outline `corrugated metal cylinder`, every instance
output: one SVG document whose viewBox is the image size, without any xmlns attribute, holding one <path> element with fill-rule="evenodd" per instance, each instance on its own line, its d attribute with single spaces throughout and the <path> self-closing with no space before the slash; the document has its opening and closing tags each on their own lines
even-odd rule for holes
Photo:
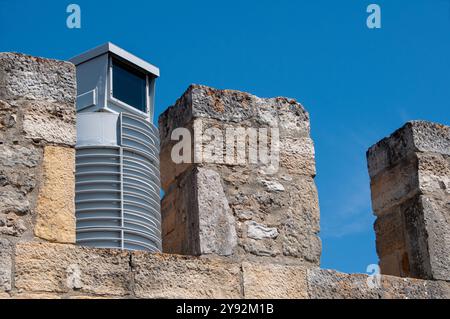
<svg viewBox="0 0 450 319">
<path fill-rule="evenodd" d="M 72 59 L 77 67 L 78 94 L 77 106 L 76 185 L 76 196 L 77 244 L 86 246 L 102 248 L 114 248 L 158 252 L 162 250 L 161 234 L 159 160 L 159 132 L 152 122 L 154 99 L 155 80 L 159 75 L 159 69 L 112 44 L 108 43 Z"/>
</svg>

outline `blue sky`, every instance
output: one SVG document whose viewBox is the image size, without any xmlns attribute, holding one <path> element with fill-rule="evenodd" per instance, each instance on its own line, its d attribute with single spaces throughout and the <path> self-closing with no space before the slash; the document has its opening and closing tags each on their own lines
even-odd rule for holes
<svg viewBox="0 0 450 319">
<path fill-rule="evenodd" d="M 368 264 L 377 263 L 368 177 L 365 156 L 367 148 L 402 125 L 408 120 L 421 119 L 450 124 L 450 0 L 416 0 L 362 1 L 358 0 L 226 1 L 137 1 L 76 0 L 62 1 L 0 0 L 0 51 L 16 51 L 49 58 L 66 59 L 107 41 L 111 41 L 161 68 L 161 76 L 157 85 L 157 115 L 173 103 L 191 83 L 248 91 L 261 97 L 286 96 L 295 98 L 307 108 L 312 117 L 312 132 L 316 147 L 323 247 L 322 266 L 348 272 L 365 272 Z M 366 8 L 371 3 L 380 4 L 382 11 L 382 30 L 369 30 L 366 26 Z M 82 28 L 78 30 L 66 28 L 66 8 L 69 3 L 80 4 L 82 12 Z"/>
</svg>

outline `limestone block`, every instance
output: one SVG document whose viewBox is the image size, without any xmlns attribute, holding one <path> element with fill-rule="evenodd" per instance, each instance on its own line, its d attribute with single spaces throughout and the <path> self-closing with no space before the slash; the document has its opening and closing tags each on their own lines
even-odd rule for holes
<svg viewBox="0 0 450 319">
<path fill-rule="evenodd" d="M 337 271 L 318 269 L 310 269 L 307 274 L 309 297 L 312 299 L 377 299 L 380 297 L 379 290 L 375 288 L 374 289 L 370 289 L 367 283 L 367 275 L 351 275 L 335 272 Z"/>
<path fill-rule="evenodd" d="M 75 206 L 74 202 L 75 194 L 74 168 L 75 162 L 75 150 L 71 148 L 47 146 L 44 151 L 44 158 L 43 162 L 44 178 L 40 191 L 36 210 L 37 212 L 35 231 L 36 236 L 49 241 L 64 243 L 75 243 Z"/>
<path fill-rule="evenodd" d="M 315 153 L 314 144 L 310 136 L 298 138 L 282 137 L 280 140 L 280 164 L 282 168 L 286 168 L 289 173 L 308 176 L 316 176 Z"/>
<path fill-rule="evenodd" d="M 11 290 L 12 262 L 12 245 L 8 240 L 0 238 L 0 294 L 5 291 Z"/>
<path fill-rule="evenodd" d="M 7 293 L 0 292 L 0 300 L 4 300 L 11 299 L 11 296 Z"/>
<path fill-rule="evenodd" d="M 412 153 L 408 158 L 398 162 L 397 164 L 388 170 L 381 172 L 372 178 L 371 182 L 372 204 L 376 216 L 381 216 L 392 207 L 401 203 L 420 193 L 417 167 L 418 163 L 416 156 Z"/>
<path fill-rule="evenodd" d="M 329 270 L 316 269 L 312 269 L 308 271 L 308 277 L 309 297 L 312 299 L 429 299 L 448 298 L 449 288 L 447 283 L 443 282 L 428 281 L 408 278 L 401 278 L 382 275 L 378 282 L 366 275 L 358 274 L 344 274 Z"/>
<path fill-rule="evenodd" d="M 73 64 L 66 62 L 40 58 L 17 53 L 0 53 L 0 99 L 9 101 L 17 99 L 22 99 L 37 100 L 64 103 L 74 105 L 76 96 L 76 87 L 75 68 Z"/>
<path fill-rule="evenodd" d="M 15 278 L 16 288 L 28 292 L 63 293 L 74 291 L 91 294 L 102 295 L 126 295 L 130 293 L 131 278 L 130 253 L 126 251 L 88 248 L 70 245 L 43 243 L 21 243 L 16 246 L 15 269 Z"/>
<path fill-rule="evenodd" d="M 247 235 L 248 237 L 253 239 L 260 240 L 266 238 L 274 239 L 278 237 L 279 233 L 277 228 L 264 226 L 266 225 L 259 224 L 253 221 L 251 221 L 246 223 L 247 227 Z"/>
<path fill-rule="evenodd" d="M 220 90 L 198 85 L 192 85 L 174 105 L 170 107 L 160 116 L 159 121 L 160 134 L 162 154 L 166 160 L 161 162 L 162 184 L 167 185 L 166 180 L 171 179 L 173 174 L 178 174 L 182 165 L 177 165 L 179 170 L 174 170 L 173 163 L 168 156 L 170 152 L 167 148 L 172 146 L 171 135 L 173 131 L 178 128 L 192 129 L 195 120 L 200 119 L 222 125 L 235 125 L 248 128 L 279 128 L 282 141 L 286 137 L 298 138 L 309 137 L 309 115 L 303 107 L 293 99 L 283 98 L 260 98 L 247 93 L 230 90 Z M 287 163 L 289 158 L 284 156 Z M 310 165 L 305 167 L 311 169 Z"/>
<path fill-rule="evenodd" d="M 197 210 L 194 177 L 193 172 L 189 171 L 177 180 L 177 187 L 172 187 L 169 192 L 166 192 L 162 202 L 162 240 L 163 252 L 176 254 L 195 255 L 199 254 L 198 218 L 194 214 Z"/>
<path fill-rule="evenodd" d="M 418 181 L 421 193 L 445 197 L 450 195 L 450 156 L 432 153 L 417 153 L 418 161 Z"/>
<path fill-rule="evenodd" d="M 232 254 L 237 242 L 235 222 L 222 186 L 219 174 L 215 171 L 199 167 L 185 175 L 182 182 L 182 191 L 174 190 L 167 195 L 163 201 L 162 226 L 164 237 L 163 242 L 164 252 L 190 254 L 190 255 L 213 254 L 226 256 Z"/>
<path fill-rule="evenodd" d="M 243 281 L 244 297 L 248 299 L 304 299 L 308 298 L 307 278 L 306 279 L 307 269 L 299 266 L 291 266 L 271 264 L 257 264 L 244 262 L 242 266 L 243 276 Z"/>
<path fill-rule="evenodd" d="M 1 192 L 0 193 L 0 214 L 9 214 L 24 215 L 30 213 L 30 204 L 26 196 L 21 192 L 9 185 L 0 188 Z"/>
<path fill-rule="evenodd" d="M 5 131 L 12 128 L 16 126 L 18 120 L 17 109 L 5 101 L 0 100 L 0 132 Z"/>
<path fill-rule="evenodd" d="M 386 274 L 426 279 L 449 280 L 450 276 L 450 192 L 450 127 L 430 122 L 416 121 L 408 123 L 389 137 L 384 139 L 370 148 L 367 154 L 371 184 L 373 209 L 378 218 L 375 228 L 377 236 L 377 246 L 382 272 Z"/>
<path fill-rule="evenodd" d="M 381 298 L 384 299 L 448 299 L 450 295 L 450 287 L 447 282 L 429 281 L 407 278 L 401 278 L 389 276 L 382 276 L 381 281 L 382 285 L 381 290 Z"/>
<path fill-rule="evenodd" d="M 379 173 L 371 179 L 372 200 L 374 212 L 377 216 L 381 216 L 392 207 L 401 203 L 413 197 L 418 194 L 431 194 L 435 196 L 446 196 L 450 195 L 450 162 L 445 155 L 430 153 L 415 153 L 402 160 L 398 161 L 395 165 Z"/>
<path fill-rule="evenodd" d="M 426 232 L 426 236 L 428 247 L 426 251 L 424 246 L 419 248 L 425 253 L 421 254 L 425 256 L 427 251 L 429 260 L 431 273 L 428 278 L 440 280 L 450 280 L 450 196 L 443 199 L 434 198 L 430 196 L 421 196 L 419 200 L 420 210 L 424 212 L 424 227 Z M 410 242 L 412 242 L 413 238 L 410 238 Z M 421 276 L 418 278 L 427 278 Z M 412 231 L 411 237 L 414 233 Z"/>
<path fill-rule="evenodd" d="M 423 121 L 411 121 L 388 137 L 382 140 L 370 148 L 367 153 L 369 173 L 371 178 L 386 169 L 393 166 L 402 159 L 407 158 L 409 154 L 417 152 L 426 152 L 443 154 L 449 156 L 450 154 L 450 127 L 435 123 Z"/>
<path fill-rule="evenodd" d="M 5 144 L 0 146 L 0 164 L 2 169 L 8 168 L 11 169 L 15 168 L 18 166 L 25 168 L 34 168 L 40 164 L 41 157 L 41 153 L 37 148 L 29 146 L 15 145 L 11 145 Z"/>
<path fill-rule="evenodd" d="M 217 172 L 207 169 L 199 168 L 196 174 L 197 191 L 198 201 L 199 229 L 200 254 L 216 254 L 224 256 L 231 255 L 237 243 L 237 238 L 234 219 L 222 186 L 220 176 Z"/>
<path fill-rule="evenodd" d="M 14 294 L 11 299 L 24 300 L 51 300 L 62 299 L 62 295 L 55 294 L 49 293 L 35 293 L 21 292 L 23 293 Z"/>
<path fill-rule="evenodd" d="M 240 283 L 240 265 L 223 261 L 171 255 L 155 255 L 143 252 L 133 252 L 132 258 L 133 262 L 134 281 L 136 298 L 179 298 L 186 299 L 217 298 L 221 299 L 240 298 L 242 294 Z"/>
<path fill-rule="evenodd" d="M 376 243 L 377 253 L 380 258 L 380 267 L 383 274 L 405 277 L 410 274 L 409 254 L 406 239 L 405 228 L 406 230 L 404 214 L 398 207 L 396 210 L 377 219 L 375 223 Z"/>
<path fill-rule="evenodd" d="M 71 146 L 75 146 L 76 142 L 76 116 L 75 105 L 71 105 L 37 101 L 27 101 L 22 104 L 24 111 L 23 128 L 26 138 L 36 140 L 44 141 L 48 143 L 53 143 Z"/>
<path fill-rule="evenodd" d="M 32 229 L 31 224 L 31 212 L 33 208 L 35 195 L 32 193 L 38 183 L 39 178 L 37 172 L 41 162 L 42 154 L 41 150 L 31 145 L 26 146 L 6 144 L 0 144 L 0 234 L 18 237 L 22 236 L 28 229 Z"/>
<path fill-rule="evenodd" d="M 163 240 L 164 252 L 190 254 L 195 250 L 200 254 L 217 254 L 248 261 L 277 259 L 289 263 L 307 263 L 320 264 L 321 244 L 319 237 L 320 221 L 317 191 L 314 181 L 315 172 L 314 144 L 310 137 L 309 115 L 303 107 L 294 100 L 286 98 L 260 98 L 247 93 L 228 90 L 219 90 L 193 84 L 173 106 L 168 108 L 159 118 L 161 141 L 161 175 L 165 196 L 162 207 Z M 205 132 L 215 132 L 213 140 L 220 141 L 214 149 L 214 161 L 200 161 L 184 164 L 176 164 L 172 161 L 171 152 L 174 142 L 170 140 L 172 132 L 178 128 L 187 128 L 193 138 Z M 266 144 L 270 153 L 269 163 L 263 163 L 260 152 L 252 160 L 259 157 L 259 161 L 249 161 L 249 153 Z M 209 145 L 210 139 L 204 136 L 202 142 L 190 143 L 193 154 L 197 146 Z M 255 144 L 253 140 L 256 135 L 265 139 Z M 279 136 L 279 149 L 273 147 L 276 143 Z M 236 160 L 245 157 L 243 161 Z"/>
</svg>

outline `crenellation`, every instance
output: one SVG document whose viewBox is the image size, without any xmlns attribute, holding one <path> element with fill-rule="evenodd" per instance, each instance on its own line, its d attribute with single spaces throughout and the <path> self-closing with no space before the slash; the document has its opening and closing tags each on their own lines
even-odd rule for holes
<svg viewBox="0 0 450 319">
<path fill-rule="evenodd" d="M 163 230 L 163 242 L 166 252 L 196 255 L 210 255 L 227 256 L 239 260 L 273 260 L 277 262 L 318 265 L 320 261 L 321 243 L 317 235 L 319 231 L 319 213 L 317 191 L 314 182 L 315 171 L 314 146 L 309 134 L 309 115 L 303 107 L 293 99 L 275 98 L 263 99 L 247 93 L 229 90 L 220 90 L 193 84 L 176 103 L 160 116 L 161 148 L 161 176 L 166 198 L 163 203 L 170 201 L 172 205 L 164 205 L 162 210 Z M 193 138 L 188 144 L 192 152 L 189 163 L 175 164 L 171 151 L 176 143 L 170 139 L 172 132 L 185 127 Z M 200 250 L 180 251 L 179 239 L 186 238 L 186 233 L 192 233 L 188 237 L 198 237 Z M 251 221 L 272 230 L 273 236 L 252 236 Z M 261 145 L 269 144 L 266 155 L 271 159 L 265 162 L 263 157 L 252 156 L 252 151 L 261 155 Z M 197 187 L 189 198 L 189 204 L 172 199 L 192 191 L 192 186 Z M 192 183 L 182 184 L 175 182 L 184 179 L 190 170 L 194 170 Z M 193 225 L 185 224 L 187 220 L 196 221 Z M 186 212 L 182 207 L 195 207 Z M 174 220 L 182 225 L 173 226 Z M 209 175 L 203 179 L 202 171 Z M 183 217 L 176 219 L 176 212 Z M 248 212 L 243 219 L 242 212 Z"/>
<path fill-rule="evenodd" d="M 378 218 L 375 228 L 377 237 L 377 251 L 380 258 L 380 266 L 384 274 L 425 279 L 450 280 L 450 194 L 448 189 L 450 174 L 450 127 L 429 122 L 415 121 L 409 123 L 389 137 L 370 148 L 367 154 L 369 171 L 371 178 L 372 200 L 374 213 Z"/>
</svg>

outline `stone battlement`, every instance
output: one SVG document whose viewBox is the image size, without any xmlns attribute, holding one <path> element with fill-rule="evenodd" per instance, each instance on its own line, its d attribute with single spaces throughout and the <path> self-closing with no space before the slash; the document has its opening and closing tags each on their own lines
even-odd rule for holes
<svg viewBox="0 0 450 319">
<path fill-rule="evenodd" d="M 88 248 L 75 245 L 74 173 L 75 169 L 74 148 L 76 136 L 75 98 L 76 94 L 75 67 L 70 63 L 11 53 L 0 53 L 0 298 L 355 298 L 450 298 L 450 221 L 449 191 L 450 165 L 450 127 L 428 122 L 412 122 L 371 148 L 367 153 L 376 223 L 377 250 L 383 275 L 379 278 L 356 274 L 350 275 L 320 268 L 321 243 L 318 236 L 320 215 L 317 190 L 314 180 L 316 173 L 314 147 L 310 134 L 309 114 L 297 101 L 285 98 L 262 99 L 247 93 L 192 85 L 176 103 L 160 116 L 162 186 L 165 192 L 162 207 L 163 254 Z M 278 154 L 278 168 L 258 156 L 247 161 L 239 161 L 239 142 L 248 155 L 260 147 L 262 139 L 252 145 L 252 131 L 246 129 L 255 129 L 256 134 L 270 144 L 269 155 Z M 192 151 L 182 164 L 174 162 L 172 152 L 182 136 L 173 133 L 184 127 L 193 138 L 186 144 Z M 211 144 L 210 136 L 219 136 L 222 132 L 239 132 L 231 137 L 233 146 L 224 142 L 228 135 L 224 133 L 222 143 Z M 199 147 L 211 156 L 211 160 L 195 161 Z M 233 156 L 221 161 L 215 155 L 233 151 Z"/>
</svg>

